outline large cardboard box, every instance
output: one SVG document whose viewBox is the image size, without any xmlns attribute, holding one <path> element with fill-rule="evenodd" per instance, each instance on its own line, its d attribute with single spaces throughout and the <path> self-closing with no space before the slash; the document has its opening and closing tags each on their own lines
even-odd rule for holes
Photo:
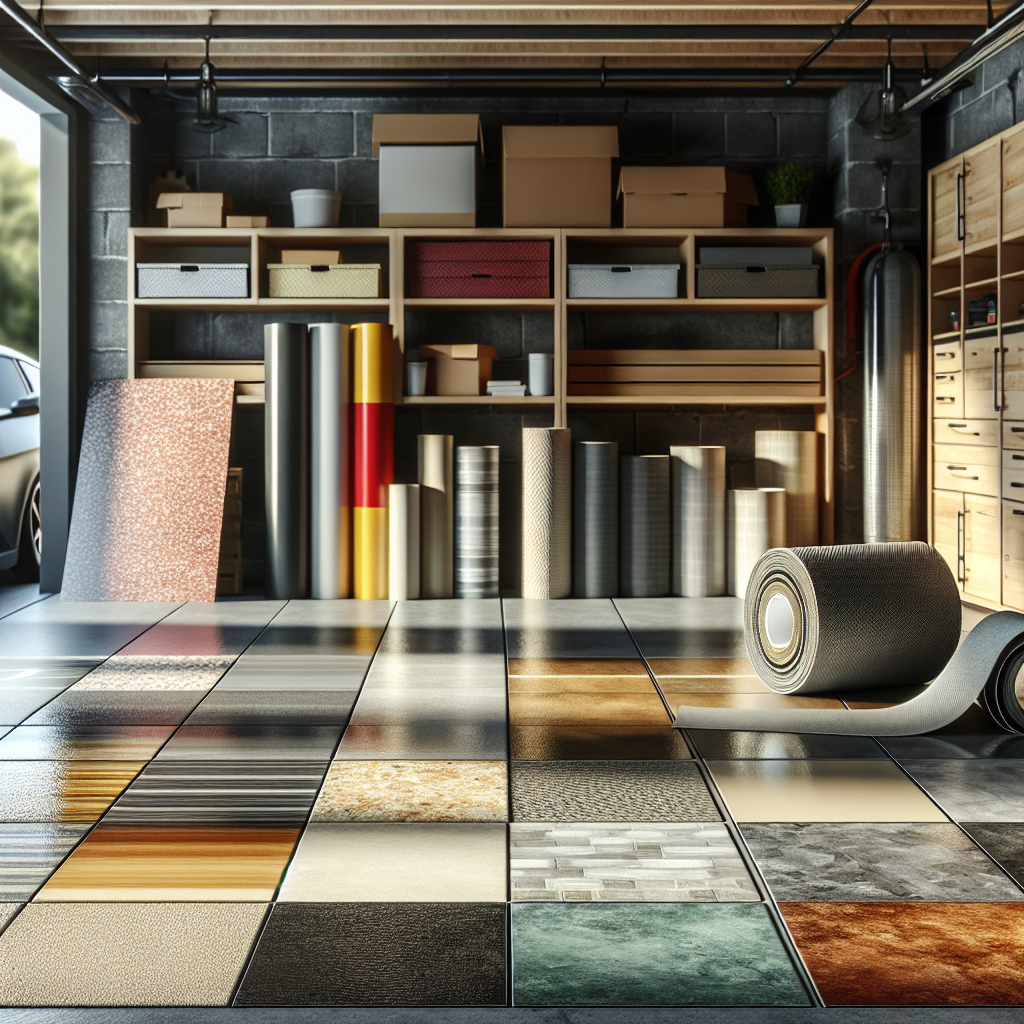
<svg viewBox="0 0 1024 1024">
<path fill-rule="evenodd" d="M 476 223 L 476 175 L 478 147 L 482 155 L 483 142 L 479 114 L 377 114 L 373 120 L 372 155 L 379 158 L 379 224 L 383 227 L 474 227 Z"/>
<path fill-rule="evenodd" d="M 697 167 L 625 167 L 621 168 L 618 191 L 623 200 L 623 226 L 627 228 L 642 227 L 742 227 L 747 225 L 749 206 L 759 205 L 755 187 L 751 176 L 718 166 Z"/>
<path fill-rule="evenodd" d="M 156 207 L 166 211 L 166 227 L 171 228 L 181 227 L 198 228 L 209 227 L 218 228 L 223 227 L 225 213 L 233 209 L 232 196 L 221 193 L 161 193 L 157 200 Z"/>
<path fill-rule="evenodd" d="M 488 380 L 492 377 L 492 364 L 498 353 L 494 346 L 470 344 L 421 345 L 419 349 L 421 358 L 429 361 L 428 391 L 441 396 L 473 396 L 483 394 Z"/>
<path fill-rule="evenodd" d="M 573 127 L 559 126 L 505 126 L 503 130 L 503 217 L 505 227 L 610 227 L 612 223 L 612 189 L 611 162 L 618 154 L 618 139 L 616 126 Z"/>
</svg>

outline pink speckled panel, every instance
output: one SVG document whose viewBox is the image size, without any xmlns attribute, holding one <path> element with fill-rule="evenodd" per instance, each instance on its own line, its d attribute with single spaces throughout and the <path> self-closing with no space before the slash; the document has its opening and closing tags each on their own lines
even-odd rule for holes
<svg viewBox="0 0 1024 1024">
<path fill-rule="evenodd" d="M 234 386 L 231 380 L 199 379 L 103 380 L 90 388 L 61 598 L 70 601 L 213 601 L 215 596 L 232 415 Z"/>
</svg>

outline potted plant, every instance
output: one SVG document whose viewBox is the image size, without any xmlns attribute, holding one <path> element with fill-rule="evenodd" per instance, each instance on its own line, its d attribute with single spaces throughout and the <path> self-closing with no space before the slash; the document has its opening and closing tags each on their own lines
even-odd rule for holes
<svg viewBox="0 0 1024 1024">
<path fill-rule="evenodd" d="M 776 223 L 777 227 L 801 227 L 805 225 L 809 201 L 814 184 L 815 172 L 811 167 L 794 162 L 790 162 L 766 172 L 765 180 L 766 190 L 770 201 L 775 207 Z"/>
</svg>

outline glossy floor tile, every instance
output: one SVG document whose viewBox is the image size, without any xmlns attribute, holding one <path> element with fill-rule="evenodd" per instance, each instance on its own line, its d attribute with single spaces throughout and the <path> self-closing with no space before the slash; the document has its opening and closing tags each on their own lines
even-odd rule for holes
<svg viewBox="0 0 1024 1024">
<path fill-rule="evenodd" d="M 196 904 L 147 902 L 132 904 L 73 903 L 28 905 L 0 935 L 0 1006 L 189 1006 L 226 1005 L 267 910 L 264 903 Z"/>
<path fill-rule="evenodd" d="M 513 901 L 585 902 L 755 902 L 761 899 L 724 824 L 584 824 L 573 826 L 552 823 L 510 824 L 510 873 Z"/>
<path fill-rule="evenodd" d="M 0 617 L 4 617 L 48 596 L 40 593 L 39 583 L 32 584 L 20 584 L 6 585 L 0 589 Z"/>
<path fill-rule="evenodd" d="M 18 689 L 1 686 L 0 691 L 0 726 L 14 726 L 18 725 L 62 692 L 62 689 L 24 688 Z"/>
<path fill-rule="evenodd" d="M 212 604 L 197 602 L 186 603 L 143 633 L 119 652 L 117 656 L 190 656 L 238 656 L 257 638 L 262 630 L 284 609 L 286 601 L 244 600 L 219 600 Z"/>
<path fill-rule="evenodd" d="M 763 691 L 764 685 L 757 677 L 752 664 L 745 654 L 736 654 L 735 656 L 681 657 L 648 657 L 647 661 L 658 680 L 680 680 L 679 689 L 685 689 L 685 680 L 694 680 L 716 679 L 721 680 L 720 692 L 729 692 L 730 681 L 740 682 L 746 680 L 751 686 L 755 682 Z M 748 692 L 743 689 L 735 692 Z"/>
<path fill-rule="evenodd" d="M 704 730 L 687 730 L 687 735 L 702 757 L 709 759 L 769 760 L 833 759 L 848 760 L 858 759 L 889 760 L 885 752 L 872 738 L 852 736 L 835 736 L 808 734 Z"/>
<path fill-rule="evenodd" d="M 183 690 L 207 690 L 213 687 L 234 661 L 234 657 L 222 655 L 168 656 L 118 654 L 107 660 L 75 683 L 70 692 L 75 693 L 85 690 L 170 691 Z"/>
<path fill-rule="evenodd" d="M 661 685 L 666 701 L 673 710 L 683 715 L 679 708 L 687 706 L 704 707 L 769 709 L 841 709 L 845 706 L 841 701 L 826 697 L 803 697 L 768 693 L 763 691 L 759 693 L 680 693 L 667 688 L 667 684 L 663 681 Z"/>
<path fill-rule="evenodd" d="M 690 754 L 681 733 L 667 726 L 522 726 L 513 723 L 510 728 L 511 758 L 521 760 L 666 760 L 688 759 Z"/>
<path fill-rule="evenodd" d="M 6 656 L 0 666 L 0 688 L 26 689 L 34 688 L 63 690 L 103 663 L 101 658 L 78 658 L 10 657 Z"/>
<path fill-rule="evenodd" d="M 1020 885 L 1024 888 L 1024 831 L 1018 823 L 995 823 L 971 822 L 960 824 L 963 829 L 1008 873 L 1015 878 Z"/>
<path fill-rule="evenodd" d="M 235 998 L 234 1005 L 340 1005 L 373 1006 L 431 1005 L 506 1005 L 506 970 L 505 905 L 489 903 L 279 903 L 274 906 Z"/>
<path fill-rule="evenodd" d="M 720 816 L 694 763 L 687 761 L 514 761 L 511 765 L 513 820 L 517 822 L 648 822 L 717 821 Z"/>
<path fill-rule="evenodd" d="M 97 820 L 143 767 L 146 762 L 87 761 L 14 761 L 0 762 L 0 820 L 15 822 L 92 822 Z"/>
<path fill-rule="evenodd" d="M 469 688 L 448 689 L 410 688 L 406 689 L 371 687 L 368 683 L 360 694 L 351 716 L 351 724 L 379 726 L 437 722 L 447 723 L 466 722 L 495 723 L 504 729 L 507 718 L 507 696 L 503 689 L 491 688 L 483 689 Z"/>
<path fill-rule="evenodd" d="M 89 829 L 88 824 L 0 823 L 0 901 L 16 903 L 28 901 Z"/>
<path fill-rule="evenodd" d="M 1011 902 L 1024 900 L 1024 894 L 956 825 L 936 823 L 813 823 L 805 824 L 744 824 L 741 831 L 777 901 L 877 902 Z"/>
<path fill-rule="evenodd" d="M 37 893 L 34 902 L 49 901 L 221 901 L 271 901 L 301 833 L 301 827 L 189 825 L 123 825 L 100 822 Z"/>
<path fill-rule="evenodd" d="M 45 726 L 25 725 L 14 729 L 0 740 L 0 760 L 144 760 L 152 758 L 174 732 L 173 726 L 134 726 L 112 725 Z"/>
<path fill-rule="evenodd" d="M 900 903 L 783 903 L 779 907 L 826 1005 L 1024 1005 L 1024 904 Z"/>
<path fill-rule="evenodd" d="M 371 671 L 367 678 L 367 688 L 382 689 L 400 688 L 477 689 L 505 689 L 506 663 L 503 653 L 475 653 L 471 651 L 462 651 L 452 654 L 412 654 L 387 650 L 387 633 L 385 643 L 374 658 Z"/>
<path fill-rule="evenodd" d="M 357 691 L 361 686 L 371 660 L 371 655 L 315 655 L 261 656 L 246 654 L 241 657 L 221 679 L 217 687 L 218 691 L 305 690 L 330 690 Z"/>
<path fill-rule="evenodd" d="M 609 599 L 541 601 L 506 599 L 503 603 L 509 659 L 545 658 L 586 659 L 638 659 L 637 649 Z"/>
<path fill-rule="evenodd" d="M 175 691 L 78 690 L 71 688 L 55 698 L 26 720 L 26 724 L 68 726 L 91 725 L 179 725 L 200 701 L 204 693 L 195 690 Z"/>
<path fill-rule="evenodd" d="M 808 1006 L 809 1000 L 793 969 L 763 905 L 741 904 L 540 904 L 518 903 L 512 905 L 513 1002 L 521 1006 L 652 1005 L 763 1005 Z"/>
<path fill-rule="evenodd" d="M 743 599 L 735 597 L 701 598 L 615 599 L 614 604 L 646 659 L 746 658 L 742 619 Z"/>
<path fill-rule="evenodd" d="M 560 676 L 571 678 L 595 679 L 595 683 L 603 679 L 626 677 L 642 680 L 645 688 L 650 685 L 650 677 L 642 661 L 636 657 L 634 649 L 633 655 L 621 658 L 576 656 L 572 657 L 508 657 L 508 673 L 510 679 L 544 679 Z"/>
<path fill-rule="evenodd" d="M 1024 822 L 1024 761 L 1016 760 L 1004 761 L 986 760 L 909 760 L 902 763 L 913 777 L 954 820 Z"/>
<path fill-rule="evenodd" d="M 218 688 L 210 692 L 187 719 L 188 725 L 253 725 L 268 724 L 280 726 L 295 725 L 311 726 L 344 725 L 347 721 L 357 696 L 356 692 L 339 690 L 262 690 L 254 691 L 228 690 L 222 691 Z"/>
<path fill-rule="evenodd" d="M 1001 729 L 986 711 L 975 703 L 957 720 L 944 728 L 924 735 L 903 737 L 878 737 L 878 743 L 897 760 L 986 758 L 993 759 L 1024 759 L 1024 736 L 1010 734 Z"/>
<path fill-rule="evenodd" d="M 891 762 L 805 759 L 790 761 L 746 761 L 708 760 L 714 780 L 736 820 L 742 822 L 874 821 L 879 822 L 946 822 L 947 818 L 896 765 Z"/>
<path fill-rule="evenodd" d="M 329 759 L 335 750 L 342 731 L 342 726 L 183 725 L 157 755 L 159 759 L 192 760 L 314 760 Z"/>
<path fill-rule="evenodd" d="M 504 761 L 455 761 L 336 761 L 332 763 L 314 807 L 311 820 L 329 822 L 361 821 L 372 822 L 433 821 L 507 821 L 507 767 Z"/>
<path fill-rule="evenodd" d="M 398 725 L 358 724 L 350 721 L 335 756 L 336 760 L 422 760 L 504 760 L 507 756 L 507 726 L 505 722 L 448 722 L 435 720 L 410 722 Z"/>
<path fill-rule="evenodd" d="M 755 676 L 727 675 L 709 675 L 693 676 L 671 675 L 660 673 L 652 666 L 662 692 L 679 695 L 675 702 L 695 702 L 686 700 L 689 695 L 712 695 L 717 694 L 736 695 L 745 694 L 765 696 L 770 694 L 763 683 Z"/>
<path fill-rule="evenodd" d="M 551 695 L 652 694 L 658 693 L 647 675 L 575 675 L 553 674 L 536 676 L 510 676 L 508 680 L 508 690 L 510 694 L 523 695 Z"/>
<path fill-rule="evenodd" d="M 304 601 L 289 602 L 252 644 L 247 653 L 263 656 L 324 655 L 374 655 L 392 610 L 391 602 L 384 601 Z"/>
<path fill-rule="evenodd" d="M 660 697 L 653 690 L 648 693 L 509 693 L 509 721 L 516 725 L 583 725 L 664 725 L 671 721 Z"/>
<path fill-rule="evenodd" d="M 385 823 L 310 824 L 304 832 L 278 896 L 281 902 L 495 902 L 503 905 L 507 897 L 507 846 L 505 825 L 497 823 L 393 822 Z"/>
</svg>

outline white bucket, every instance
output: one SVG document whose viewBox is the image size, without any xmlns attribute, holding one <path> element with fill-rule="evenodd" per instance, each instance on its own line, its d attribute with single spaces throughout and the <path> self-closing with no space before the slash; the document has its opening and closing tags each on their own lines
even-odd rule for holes
<svg viewBox="0 0 1024 1024">
<path fill-rule="evenodd" d="M 290 192 L 293 211 L 293 223 L 295 228 L 332 228 L 338 226 L 342 193 L 323 189 L 301 189 Z"/>
<path fill-rule="evenodd" d="M 529 393 L 534 396 L 550 396 L 554 394 L 553 377 L 553 355 L 540 353 L 530 353 L 528 357 L 529 369 Z"/>
</svg>

